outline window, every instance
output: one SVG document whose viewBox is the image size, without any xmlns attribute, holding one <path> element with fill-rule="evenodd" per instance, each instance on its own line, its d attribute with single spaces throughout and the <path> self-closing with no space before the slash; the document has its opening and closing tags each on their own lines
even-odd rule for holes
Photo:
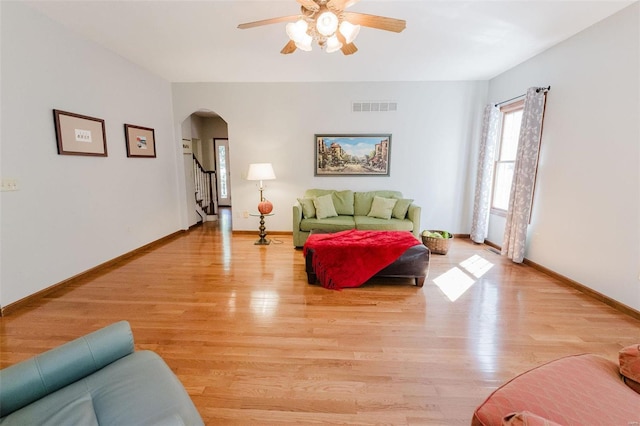
<svg viewBox="0 0 640 426">
<path fill-rule="evenodd" d="M 220 198 L 227 198 L 227 174 L 226 145 L 218 145 L 218 171 L 220 181 L 219 186 L 220 194 Z"/>
<path fill-rule="evenodd" d="M 502 128 L 495 162 L 491 210 L 494 214 L 505 215 L 508 208 L 510 194 L 518 143 L 520 129 L 524 104 L 523 100 L 501 107 L 502 117 Z"/>
</svg>

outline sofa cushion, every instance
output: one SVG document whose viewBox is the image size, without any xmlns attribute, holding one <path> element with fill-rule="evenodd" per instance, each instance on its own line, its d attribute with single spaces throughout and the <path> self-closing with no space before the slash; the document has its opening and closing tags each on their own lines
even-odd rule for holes
<svg viewBox="0 0 640 426">
<path fill-rule="evenodd" d="M 409 220 L 401 220 L 392 218 L 390 219 L 383 219 L 365 216 L 354 216 L 355 228 L 359 230 L 384 230 L 407 231 L 413 231 L 413 223 Z"/>
<path fill-rule="evenodd" d="M 0 421 L 1 425 L 25 425 L 30 424 L 44 426 L 73 425 L 99 425 L 98 421 L 90 392 L 87 388 L 83 379 L 48 395 L 4 417 Z"/>
<path fill-rule="evenodd" d="M 333 204 L 333 198 L 331 194 L 325 194 L 327 195 L 320 196 L 313 199 L 313 201 L 316 211 L 316 217 L 319 219 L 323 219 L 338 216 L 338 215 Z"/>
<path fill-rule="evenodd" d="M 313 200 L 312 198 L 297 198 L 298 202 L 299 202 L 302 209 L 302 213 L 304 218 L 312 218 L 316 217 L 316 212 Z"/>
<path fill-rule="evenodd" d="M 617 363 L 593 354 L 583 354 L 561 358 L 542 365 L 526 372 L 510 380 L 495 391 L 475 410 L 472 421 L 472 426 L 501 424 L 502 419 L 511 412 L 529 411 L 559 424 L 604 425 L 625 424 L 631 419 L 637 419 L 640 397 L 621 382 Z"/>
<path fill-rule="evenodd" d="M 376 218 L 385 219 L 387 220 L 391 218 L 393 208 L 397 202 L 397 199 L 391 198 L 386 198 L 378 196 L 374 196 L 371 208 L 367 216 Z"/>
<path fill-rule="evenodd" d="M 2 425 L 24 425 L 29 424 L 48 425 L 73 424 L 93 424 L 89 410 L 93 411 L 99 425 L 156 425 L 168 419 L 173 419 L 172 424 L 203 425 L 202 420 L 183 386 L 167 365 L 156 353 L 149 351 L 138 351 L 112 363 L 90 375 L 36 401 L 2 419 Z M 63 418 L 65 422 L 55 421 Z M 74 422 L 69 419 L 79 420 Z"/>
<path fill-rule="evenodd" d="M 61 407 L 57 413 L 46 419 L 47 423 L 52 425 L 73 424 L 88 426 L 93 425 L 98 426 L 99 424 L 93 405 L 91 395 L 88 393 L 82 397 L 73 401 L 68 405 Z"/>
<path fill-rule="evenodd" d="M 338 216 L 324 219 L 313 218 L 309 219 L 303 219 L 300 223 L 300 230 L 302 231 L 309 232 L 313 230 L 319 230 L 333 232 L 355 229 L 356 225 L 354 220 L 354 216 Z"/>
<path fill-rule="evenodd" d="M 402 193 L 398 191 L 384 190 L 378 190 L 380 191 L 358 192 L 354 192 L 354 216 L 366 216 L 370 212 L 374 197 L 377 195 L 378 196 L 386 198 L 402 198 Z"/>
<path fill-rule="evenodd" d="M 333 203 L 336 211 L 338 215 L 354 215 L 354 195 L 353 191 L 349 190 L 345 190 L 343 191 L 336 191 L 332 193 Z"/>
<path fill-rule="evenodd" d="M 626 347 L 619 352 L 619 357 L 620 373 L 624 376 L 626 384 L 631 388 L 638 393 L 640 393 L 640 344 L 639 344 Z"/>
<path fill-rule="evenodd" d="M 409 207 L 414 200 L 412 199 L 402 199 L 402 198 L 397 200 L 392 212 L 392 217 L 399 219 L 405 219 L 408 211 Z"/>
<path fill-rule="evenodd" d="M 307 189 L 304 194 L 304 198 L 312 198 L 312 199 L 316 197 L 329 194 L 332 194 L 336 191 L 332 189 Z"/>
</svg>

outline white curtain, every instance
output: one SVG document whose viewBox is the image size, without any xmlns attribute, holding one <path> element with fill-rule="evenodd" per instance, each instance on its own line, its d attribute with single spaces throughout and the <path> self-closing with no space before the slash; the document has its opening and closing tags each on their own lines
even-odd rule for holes
<svg viewBox="0 0 640 426">
<path fill-rule="evenodd" d="M 498 137 L 498 126 L 500 119 L 500 112 L 499 108 L 493 105 L 487 105 L 484 110 L 477 176 L 474 200 L 474 206 L 470 238 L 477 243 L 484 243 L 485 239 L 487 235 L 490 209 L 490 199 L 493 176 L 495 153 Z"/>
<path fill-rule="evenodd" d="M 525 96 L 524 107 L 511 189 L 502 250 L 502 254 L 506 255 L 516 263 L 522 263 L 525 254 L 527 228 L 529 223 L 536 177 L 547 89 L 541 88 L 529 88 Z"/>
</svg>

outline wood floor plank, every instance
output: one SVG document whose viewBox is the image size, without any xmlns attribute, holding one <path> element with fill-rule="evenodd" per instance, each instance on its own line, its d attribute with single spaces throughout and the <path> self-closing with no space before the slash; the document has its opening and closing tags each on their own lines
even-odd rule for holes
<svg viewBox="0 0 640 426">
<path fill-rule="evenodd" d="M 123 318 L 131 323 L 137 348 L 157 351 L 182 381 L 207 424 L 321 424 L 468 425 L 474 408 L 496 387 L 517 374 L 549 360 L 571 354 L 593 352 L 616 361 L 620 348 L 640 341 L 640 322 L 526 265 L 516 265 L 482 246 L 457 237 L 447 255 L 432 255 L 430 273 L 423 288 L 417 288 L 408 279 L 375 279 L 360 288 L 332 291 L 307 284 L 302 251 L 293 249 L 292 236 L 277 235 L 278 244 L 254 246 L 255 235 L 230 233 L 230 211 L 223 211 L 222 221 L 204 224 L 92 274 L 0 318 L 0 367 L 6 367 Z"/>
</svg>

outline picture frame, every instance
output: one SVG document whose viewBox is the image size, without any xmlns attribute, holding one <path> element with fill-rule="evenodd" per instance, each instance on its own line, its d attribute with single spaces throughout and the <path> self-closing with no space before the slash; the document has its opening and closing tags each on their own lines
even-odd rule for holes
<svg viewBox="0 0 640 426">
<path fill-rule="evenodd" d="M 156 158 L 155 134 L 154 129 L 130 124 L 124 124 L 125 132 L 127 157 L 150 158 Z"/>
<path fill-rule="evenodd" d="M 63 155 L 101 156 L 105 157 L 108 156 L 107 150 L 105 124 L 103 119 L 78 114 L 54 109 L 53 112 L 58 154 Z"/>
<path fill-rule="evenodd" d="M 390 176 L 390 153 L 392 134 L 315 134 L 315 176 Z"/>
</svg>

